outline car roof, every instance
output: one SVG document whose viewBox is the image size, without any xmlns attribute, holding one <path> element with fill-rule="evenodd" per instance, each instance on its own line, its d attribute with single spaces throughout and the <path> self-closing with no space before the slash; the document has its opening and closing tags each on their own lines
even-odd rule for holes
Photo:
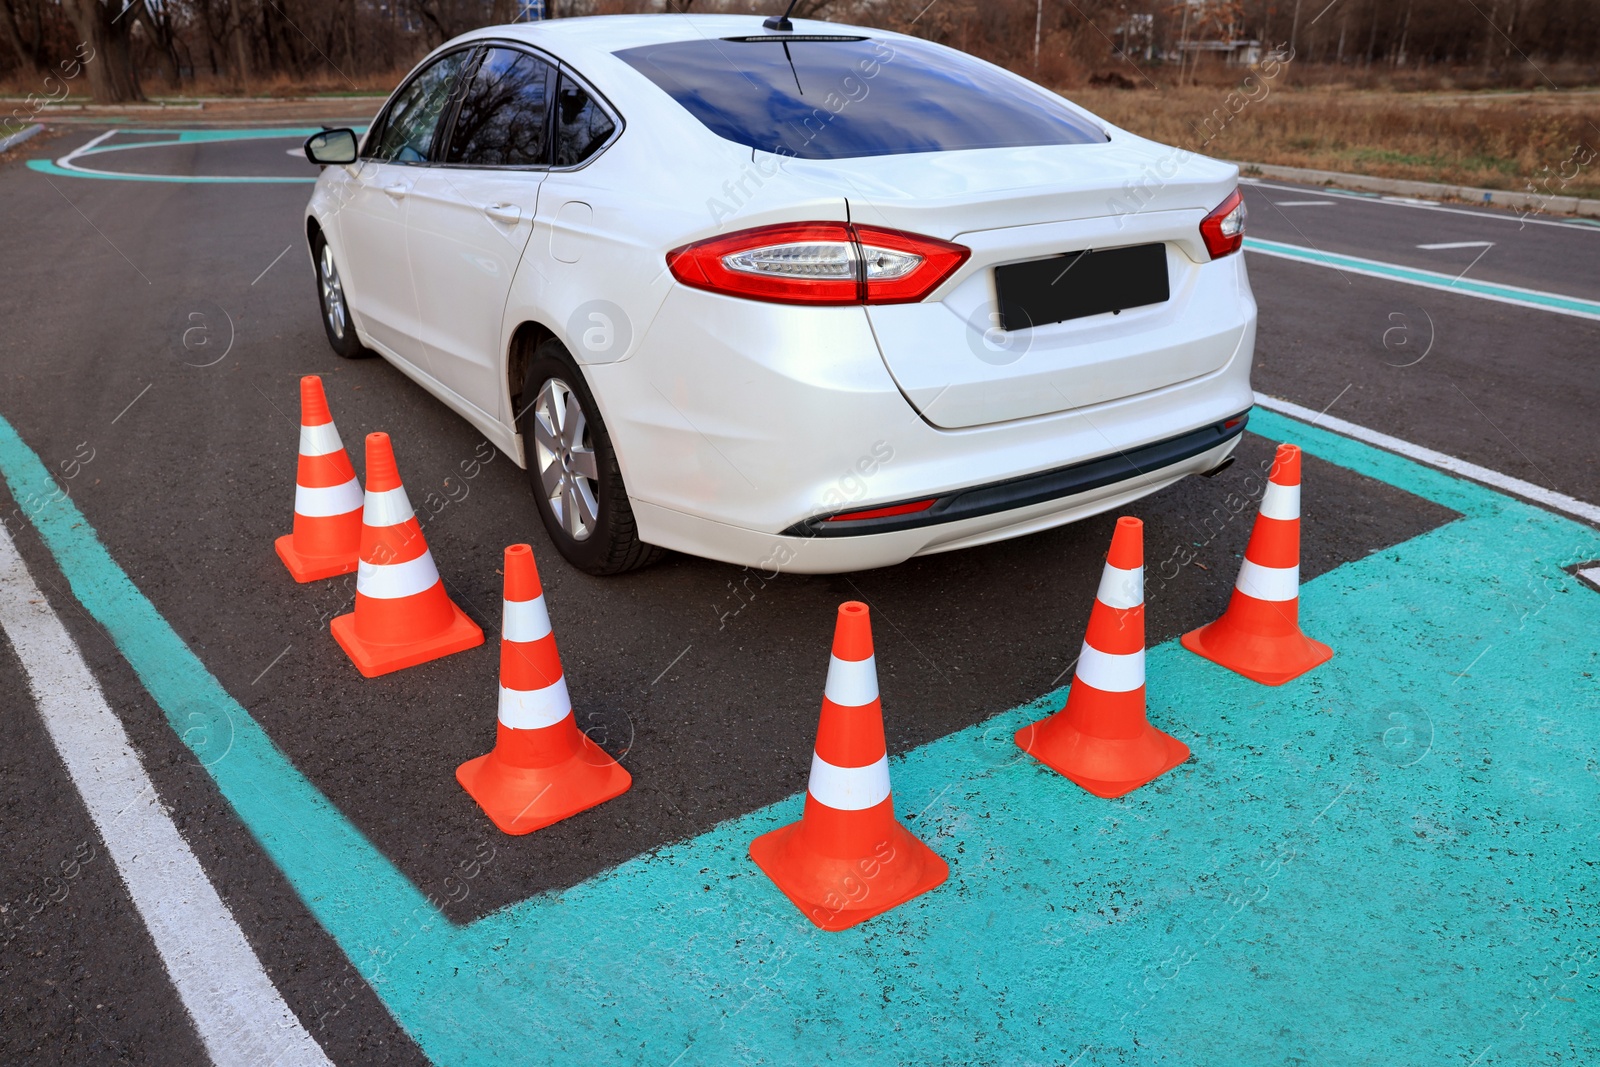
<svg viewBox="0 0 1600 1067">
<path fill-rule="evenodd" d="M 557 52 L 565 48 L 605 54 L 636 46 L 742 35 L 771 35 L 779 37 L 806 34 L 900 36 L 891 32 L 817 20 L 793 19 L 793 33 L 765 30 L 762 15 L 726 15 L 662 13 L 652 14 L 584 16 L 486 27 L 461 36 L 457 41 L 488 37 L 519 40 Z"/>
</svg>

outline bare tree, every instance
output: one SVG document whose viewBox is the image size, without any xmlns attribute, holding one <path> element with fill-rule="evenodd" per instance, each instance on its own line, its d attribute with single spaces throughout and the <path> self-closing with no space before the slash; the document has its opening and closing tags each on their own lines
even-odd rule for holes
<svg viewBox="0 0 1600 1067">
<path fill-rule="evenodd" d="M 126 16 L 131 8 L 118 0 L 62 0 L 65 12 L 80 40 L 80 46 L 90 49 L 82 55 L 92 97 L 96 103 L 122 103 L 144 99 L 133 60 L 131 32 L 135 20 Z"/>
<path fill-rule="evenodd" d="M 149 37 L 152 52 L 168 89 L 175 91 L 181 86 L 182 66 L 172 0 L 133 0 L 128 17 L 136 18 Z"/>
<path fill-rule="evenodd" d="M 32 80 L 38 77 L 52 62 L 43 52 L 45 32 L 42 3 L 38 0 L 0 0 L 0 40 L 14 55 L 18 69 Z"/>
</svg>

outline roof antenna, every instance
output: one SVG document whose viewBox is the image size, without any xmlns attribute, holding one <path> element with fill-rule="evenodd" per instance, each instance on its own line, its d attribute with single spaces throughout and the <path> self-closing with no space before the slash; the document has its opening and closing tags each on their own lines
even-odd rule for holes
<svg viewBox="0 0 1600 1067">
<path fill-rule="evenodd" d="M 793 31 L 793 26 L 788 16 L 797 4 L 798 0 L 790 0 L 788 7 L 782 16 L 769 17 L 763 21 L 764 28 L 777 31 Z"/>
</svg>

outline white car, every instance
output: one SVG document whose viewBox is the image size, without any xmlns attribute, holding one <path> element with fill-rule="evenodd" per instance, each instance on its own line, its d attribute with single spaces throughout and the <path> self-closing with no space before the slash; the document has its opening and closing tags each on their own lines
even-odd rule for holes
<svg viewBox="0 0 1600 1067">
<path fill-rule="evenodd" d="M 1244 219 L 1236 168 L 1121 131 L 1028 80 L 944 46 L 883 31 L 801 20 L 784 29 L 750 16 L 600 16 L 488 28 L 456 38 L 428 56 L 393 95 L 363 138 L 339 129 L 309 139 L 307 157 L 324 166 L 305 215 L 328 338 L 340 355 L 382 354 L 528 469 L 543 520 L 563 555 L 591 574 L 630 570 L 671 549 L 771 571 L 843 572 L 1017 536 L 1120 507 L 1186 476 L 1225 465 L 1249 412 L 1256 309 L 1240 249 Z"/>
</svg>

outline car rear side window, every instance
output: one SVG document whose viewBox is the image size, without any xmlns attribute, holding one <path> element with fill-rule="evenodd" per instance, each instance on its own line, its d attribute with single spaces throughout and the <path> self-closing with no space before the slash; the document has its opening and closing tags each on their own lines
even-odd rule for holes
<svg viewBox="0 0 1600 1067">
<path fill-rule="evenodd" d="M 464 50 L 447 54 L 417 74 L 393 101 L 385 116 L 377 144 L 368 154 L 381 161 L 403 163 L 422 163 L 428 161 L 441 116 L 452 99 L 452 90 L 463 62 L 470 53 Z"/>
<path fill-rule="evenodd" d="M 1100 143 L 1109 139 L 1104 131 L 1040 89 L 1022 83 L 993 66 L 957 51 L 914 40 L 777 34 L 758 37 L 683 41 L 625 49 L 614 53 L 661 88 L 717 135 L 759 150 L 811 159 L 825 159 L 1004 147 Z"/>
<path fill-rule="evenodd" d="M 548 162 L 547 145 L 548 98 L 552 67 L 537 57 L 511 49 L 491 47 L 485 52 L 464 93 L 445 161 L 453 164 L 490 167 L 543 165 Z"/>
<path fill-rule="evenodd" d="M 555 166 L 574 166 L 588 159 L 606 143 L 616 129 L 615 121 L 587 88 L 563 71 L 557 96 Z"/>
</svg>

